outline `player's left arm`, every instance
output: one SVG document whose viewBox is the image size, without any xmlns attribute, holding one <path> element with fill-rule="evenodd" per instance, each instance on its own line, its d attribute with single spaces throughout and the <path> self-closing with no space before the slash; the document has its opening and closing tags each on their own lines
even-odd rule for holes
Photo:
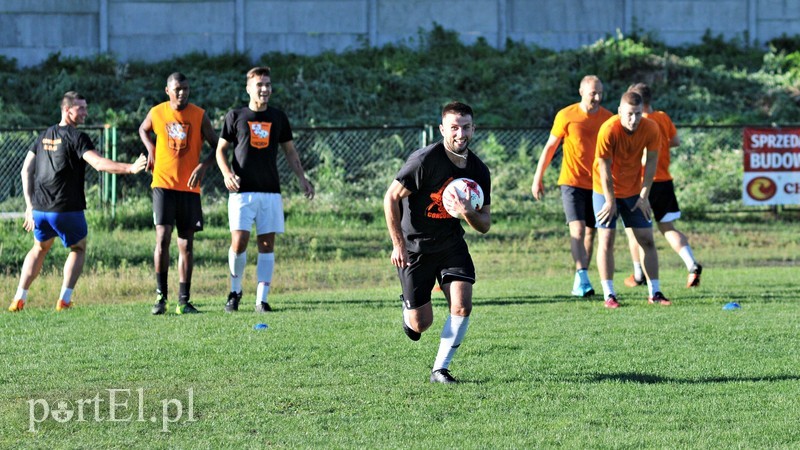
<svg viewBox="0 0 800 450">
<path fill-rule="evenodd" d="M 280 145 L 284 152 L 289 166 L 298 178 L 307 199 L 313 199 L 315 192 L 314 186 L 307 180 L 298 154 L 295 147 L 293 140 L 290 140 L 280 144 Z"/>
<path fill-rule="evenodd" d="M 22 167 L 21 175 L 24 199 L 26 204 L 23 227 L 26 231 L 31 232 L 34 228 L 34 224 L 32 214 L 33 209 L 32 202 L 32 196 L 34 189 L 35 171 L 35 162 L 36 154 L 30 151 L 27 154 Z"/>
<path fill-rule="evenodd" d="M 649 201 L 649 194 L 652 186 L 653 180 L 656 170 L 658 154 L 658 150 L 645 149 L 645 156 L 644 173 L 640 195 L 635 205 L 632 209 L 640 209 L 647 220 L 650 220 L 652 210 Z"/>
<path fill-rule="evenodd" d="M 483 234 L 487 233 L 491 226 L 491 218 L 490 205 L 485 205 L 478 210 L 474 209 L 469 201 L 466 201 L 465 210 L 462 215 L 469 226 Z"/>
<path fill-rule="evenodd" d="M 139 158 L 135 162 L 131 164 L 114 161 L 99 155 L 95 150 L 88 150 L 83 155 L 83 159 L 92 166 L 95 170 L 115 174 L 135 174 L 145 169 L 147 165 L 147 158 L 144 154 L 140 154 Z"/>
<path fill-rule="evenodd" d="M 676 133 L 671 139 L 669 143 L 670 148 L 672 148 L 680 146 L 681 142 L 679 135 Z"/>
<path fill-rule="evenodd" d="M 218 137 L 206 113 L 204 111 L 201 124 L 201 133 L 203 138 L 210 146 L 212 150 L 209 154 L 192 172 L 188 181 L 188 187 L 193 188 L 200 184 L 207 170 L 216 160 L 216 155 L 215 151 L 218 144 Z"/>
</svg>

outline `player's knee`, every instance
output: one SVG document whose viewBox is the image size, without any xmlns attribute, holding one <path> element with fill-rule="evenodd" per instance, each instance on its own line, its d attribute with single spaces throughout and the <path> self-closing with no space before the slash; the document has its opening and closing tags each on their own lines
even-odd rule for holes
<svg viewBox="0 0 800 450">
<path fill-rule="evenodd" d="M 466 317 L 470 316 L 472 310 L 472 306 L 470 305 L 460 305 L 462 306 L 457 306 L 451 307 L 450 313 L 455 316 Z"/>
</svg>

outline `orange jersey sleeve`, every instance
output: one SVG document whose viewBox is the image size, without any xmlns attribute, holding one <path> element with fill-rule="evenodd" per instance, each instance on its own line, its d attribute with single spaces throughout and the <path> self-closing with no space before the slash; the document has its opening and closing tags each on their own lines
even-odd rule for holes
<svg viewBox="0 0 800 450">
<path fill-rule="evenodd" d="M 562 139 L 562 167 L 558 181 L 558 185 L 566 185 L 586 189 L 592 189 L 592 167 L 594 159 L 597 133 L 600 127 L 613 114 L 602 106 L 594 113 L 586 113 L 580 108 L 580 104 L 576 103 L 563 109 L 557 114 L 551 131 L 552 135 Z"/>
<path fill-rule="evenodd" d="M 661 139 L 659 127 L 655 122 L 643 117 L 635 132 L 630 134 L 623 128 L 617 114 L 602 125 L 598 133 L 595 159 L 610 159 L 612 163 L 612 178 L 615 196 L 617 198 L 626 198 L 640 194 L 642 185 L 642 161 L 645 149 L 659 151 L 661 144 Z M 599 174 L 599 167 L 596 160 L 593 166 L 593 191 L 599 193 L 604 193 Z"/>
<path fill-rule="evenodd" d="M 151 117 L 153 130 L 157 137 L 154 161 L 152 188 L 162 188 L 190 192 L 200 192 L 200 187 L 188 188 L 188 182 L 191 174 L 199 163 L 201 150 L 203 141 L 201 128 L 204 110 L 192 104 L 177 112 L 171 108 L 168 101 L 151 108 Z"/>
<path fill-rule="evenodd" d="M 670 162 L 671 164 L 670 142 L 677 134 L 677 130 L 669 115 L 662 111 L 655 111 L 650 114 L 644 114 L 644 116 L 656 122 L 661 133 L 661 146 L 659 150 L 657 168 L 654 180 L 659 182 L 664 181 L 668 181 L 673 179 L 669 170 Z"/>
</svg>

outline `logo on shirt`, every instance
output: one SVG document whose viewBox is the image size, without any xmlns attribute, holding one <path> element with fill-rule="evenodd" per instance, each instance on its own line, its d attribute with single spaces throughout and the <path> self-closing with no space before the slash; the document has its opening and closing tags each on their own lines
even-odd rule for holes
<svg viewBox="0 0 800 450">
<path fill-rule="evenodd" d="M 450 219 L 454 218 L 445 210 L 443 203 L 443 192 L 449 184 L 454 178 L 450 177 L 442 185 L 439 190 L 430 194 L 431 203 L 426 208 L 426 217 L 433 219 Z"/>
<path fill-rule="evenodd" d="M 250 132 L 250 144 L 252 147 L 260 149 L 269 147 L 270 139 L 271 122 L 252 122 L 248 121 Z"/>
<path fill-rule="evenodd" d="M 166 124 L 166 129 L 168 140 L 168 147 L 177 154 L 183 153 L 187 147 L 187 140 L 190 125 L 176 122 L 170 122 Z"/>
<path fill-rule="evenodd" d="M 43 150 L 48 151 L 57 151 L 62 141 L 61 138 L 51 139 L 47 138 L 43 138 L 42 141 L 42 146 Z"/>
</svg>

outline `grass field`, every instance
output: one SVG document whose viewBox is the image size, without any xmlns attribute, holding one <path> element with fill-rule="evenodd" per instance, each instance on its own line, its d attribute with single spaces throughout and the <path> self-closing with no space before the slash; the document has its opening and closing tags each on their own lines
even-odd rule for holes
<svg viewBox="0 0 800 450">
<path fill-rule="evenodd" d="M 279 240 L 275 287 L 270 299 L 277 311 L 263 317 L 251 312 L 252 289 L 239 314 L 222 313 L 227 283 L 221 253 L 227 239 L 225 229 L 208 229 L 199 241 L 193 300 L 203 315 L 150 317 L 152 231 L 95 232 L 90 262 L 76 292 L 76 308 L 57 315 L 53 309 L 64 251 L 50 255 L 46 272 L 33 286 L 30 305 L 22 314 L 0 313 L 3 370 L 0 374 L 0 448 L 352 448 L 545 448 L 797 448 L 800 444 L 800 308 L 796 299 L 799 240 L 791 223 L 744 222 L 737 224 L 683 223 L 706 270 L 700 289 L 685 289 L 685 268 L 659 237 L 663 287 L 675 305 L 668 308 L 646 305 L 644 290 L 623 287 L 622 280 L 629 270 L 622 238 L 618 243 L 617 286 L 623 308 L 609 312 L 599 300 L 577 300 L 567 295 L 572 279 L 563 225 L 498 224 L 485 238 L 469 234 L 479 276 L 470 330 L 450 369 L 464 382 L 455 386 L 430 385 L 427 380 L 446 312 L 441 294 L 435 297 L 435 326 L 414 344 L 401 331 L 397 281 L 388 262 L 388 239 L 381 223 L 321 227 L 297 222 Z M 18 276 L 7 269 L 0 292 L 5 300 L 12 297 Z M 725 312 L 723 304 L 737 300 L 742 309 Z M 252 329 L 259 321 L 269 324 L 266 330 Z M 68 420 L 58 412 L 73 412 Z"/>
</svg>

